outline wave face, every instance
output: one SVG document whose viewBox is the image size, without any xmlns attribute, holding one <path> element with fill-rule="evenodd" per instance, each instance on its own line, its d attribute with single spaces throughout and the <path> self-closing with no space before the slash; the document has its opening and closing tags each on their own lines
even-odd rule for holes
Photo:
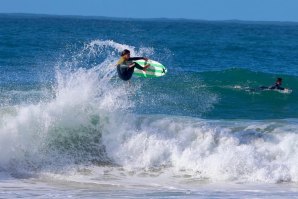
<svg viewBox="0 0 298 199">
<path fill-rule="evenodd" d="M 237 56 L 221 61 L 230 53 L 240 56 L 246 47 L 253 57 L 269 44 L 271 39 L 262 44 L 250 42 L 245 47 L 244 43 L 248 38 L 243 36 L 240 31 L 248 31 L 248 36 L 256 41 L 268 33 L 280 52 L 284 49 L 288 52 L 283 39 L 274 35 L 275 26 L 265 31 L 258 25 L 221 24 L 157 22 L 145 22 L 97 20 L 74 20 L 83 27 L 81 31 L 73 28 L 73 19 L 50 19 L 33 17 L 32 19 L 22 19 L 30 27 L 22 41 L 9 40 L 9 35 L 0 49 L 5 52 L 5 56 L 11 58 L 11 62 L 4 57 L 0 57 L 0 67 L 7 73 L 1 74 L 0 133 L 0 172 L 17 178 L 36 177 L 78 182 L 124 185 L 129 184 L 147 186 L 147 181 L 151 185 L 160 184 L 187 186 L 192 183 L 217 182 L 238 182 L 242 183 L 261 182 L 267 183 L 298 182 L 298 112 L 297 97 L 298 83 L 297 72 L 290 59 L 278 60 L 283 64 L 289 64 L 288 72 L 278 73 L 278 69 L 271 70 L 270 59 L 266 59 L 267 68 L 259 68 L 254 65 L 233 68 L 231 63 Z M 146 56 L 162 62 L 168 67 L 169 72 L 165 77 L 156 79 L 143 79 L 134 77 L 130 83 L 125 83 L 116 76 L 115 64 L 122 49 L 130 49 L 133 56 Z M 271 85 L 281 73 L 284 80 L 284 86 L 290 88 L 293 92 L 260 91 L 254 88 L 264 85 Z M 151 34 L 153 39 L 145 43 L 140 34 L 153 27 L 157 27 Z M 293 37 L 287 30 L 296 31 L 296 26 L 280 27 L 286 38 L 294 42 Z M 191 42 L 199 32 L 203 36 L 193 42 L 198 46 L 203 42 L 205 51 L 197 50 Z M 29 34 L 39 29 L 38 23 L 43 24 L 41 38 Z M 1 20 L 13 31 L 8 22 L 21 19 L 7 17 L 7 21 Z M 248 58 L 244 56 L 236 63 L 248 63 Z M 51 24 L 61 25 L 61 29 L 53 31 Z M 122 28 L 131 27 L 128 31 L 134 38 L 127 38 L 127 32 Z M 169 29 L 177 26 L 176 34 L 170 34 Z M 231 27 L 236 28 L 232 35 L 227 34 Z M 49 56 L 43 54 L 40 48 L 48 50 Z M 274 51 L 268 50 L 263 56 L 270 56 Z M 235 37 L 236 47 L 228 42 Z M 214 44 L 219 49 L 225 49 L 220 53 L 214 50 Z M 10 54 L 10 46 L 15 46 L 14 53 Z M 44 34 L 49 35 L 50 41 L 45 41 Z M 207 32 L 211 33 L 211 39 L 207 40 Z M 218 31 L 222 33 L 223 37 L 216 37 Z M 24 60 L 20 60 L 19 55 L 25 55 Z M 288 58 L 294 58 L 292 50 Z M 212 58 L 207 60 L 208 51 Z M 183 42 L 177 42 L 177 38 L 181 38 Z M 292 42 L 287 48 L 294 47 Z"/>
</svg>

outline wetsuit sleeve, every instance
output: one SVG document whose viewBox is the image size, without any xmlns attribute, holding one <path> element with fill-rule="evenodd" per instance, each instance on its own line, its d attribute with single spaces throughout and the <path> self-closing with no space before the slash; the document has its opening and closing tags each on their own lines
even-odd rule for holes
<svg viewBox="0 0 298 199">
<path fill-rule="evenodd" d="M 127 60 L 131 61 L 146 59 L 143 57 L 132 57 Z"/>
</svg>

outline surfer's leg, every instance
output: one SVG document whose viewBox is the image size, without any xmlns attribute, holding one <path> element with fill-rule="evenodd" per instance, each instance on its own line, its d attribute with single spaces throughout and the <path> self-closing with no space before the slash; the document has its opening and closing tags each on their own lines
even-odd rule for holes
<svg viewBox="0 0 298 199">
<path fill-rule="evenodd" d="M 267 86 L 260 86 L 259 89 L 262 90 L 266 90 L 271 89 Z"/>
<path fill-rule="evenodd" d="M 133 70 L 135 68 L 121 68 L 118 64 L 117 69 L 117 70 L 119 78 L 125 81 L 129 80 L 132 76 Z"/>
<path fill-rule="evenodd" d="M 130 80 L 134 71 L 134 67 L 130 68 L 127 68 L 125 72 L 125 79 L 123 80 L 127 81 Z"/>
</svg>

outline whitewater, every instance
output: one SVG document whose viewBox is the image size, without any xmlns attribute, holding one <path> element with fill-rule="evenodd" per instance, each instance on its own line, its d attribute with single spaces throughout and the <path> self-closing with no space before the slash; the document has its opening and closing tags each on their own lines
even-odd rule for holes
<svg viewBox="0 0 298 199">
<path fill-rule="evenodd" d="M 228 69 L 205 71 L 195 71 L 191 68 L 175 67 L 171 66 L 173 52 L 169 49 L 157 49 L 150 45 L 135 46 L 110 39 L 101 39 L 96 38 L 81 42 L 76 46 L 64 47 L 52 63 L 52 68 L 43 70 L 40 82 L 37 87 L 33 76 L 29 86 L 18 79 L 1 83 L 0 132 L 0 198 L 7 198 L 146 198 L 298 198 L 298 141 L 297 96 L 295 92 L 297 77 L 292 74 L 284 74 L 294 93 L 286 94 L 275 92 L 251 93 L 242 88 L 257 86 L 265 80 L 274 80 L 275 75 L 264 70 L 260 71 L 233 67 Z M 132 56 L 141 56 L 152 57 L 169 65 L 169 74 L 165 77 L 154 79 L 133 78 L 129 84 L 123 82 L 117 76 L 115 68 L 120 52 L 125 49 L 131 50 Z M 250 82 L 242 80 L 246 75 L 254 79 Z M 162 81 L 163 87 L 158 89 L 156 81 Z M 276 98 L 274 102 L 265 103 L 272 98 Z M 276 104 L 287 104 L 277 108 Z M 6 65 L 1 61 L 2 69 Z M 252 104 L 257 101 L 259 105 Z"/>
</svg>

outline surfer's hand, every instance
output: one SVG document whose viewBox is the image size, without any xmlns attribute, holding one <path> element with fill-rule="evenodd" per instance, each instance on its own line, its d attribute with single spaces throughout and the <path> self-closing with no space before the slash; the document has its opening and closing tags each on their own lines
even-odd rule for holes
<svg viewBox="0 0 298 199">
<path fill-rule="evenodd" d="M 148 67 L 149 69 L 150 65 L 151 64 L 146 64 L 148 65 L 144 66 L 143 71 L 146 71 Z"/>
<path fill-rule="evenodd" d="M 144 57 L 144 60 L 146 61 L 150 60 L 148 58 Z"/>
</svg>

